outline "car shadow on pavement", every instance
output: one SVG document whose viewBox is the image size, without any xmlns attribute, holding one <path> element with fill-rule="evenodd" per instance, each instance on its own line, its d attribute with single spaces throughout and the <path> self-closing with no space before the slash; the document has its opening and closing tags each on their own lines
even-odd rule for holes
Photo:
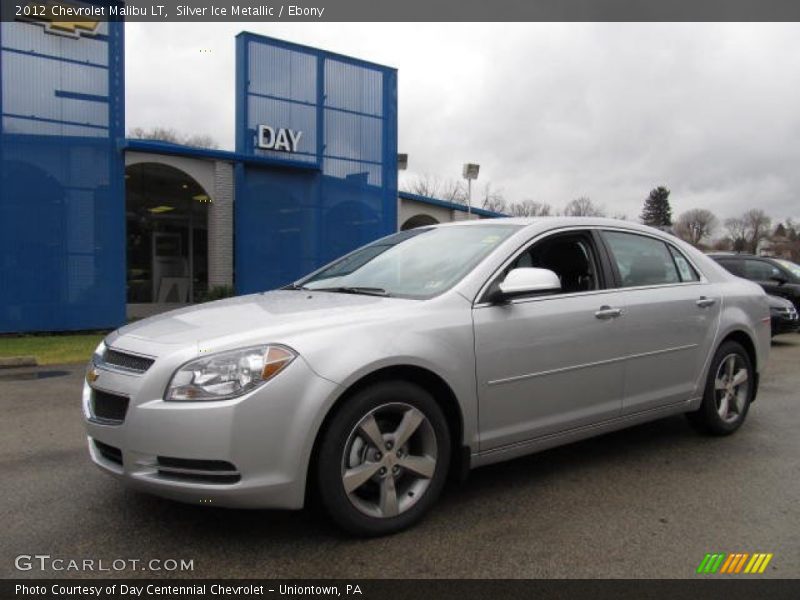
<svg viewBox="0 0 800 600">
<path fill-rule="evenodd" d="M 644 424 L 528 455 L 508 461 L 473 470 L 465 484 L 459 488 L 461 492 L 466 491 L 468 496 L 490 494 L 494 488 L 500 489 L 509 481 L 534 488 L 546 478 L 577 478 L 588 473 L 602 473 L 612 466 L 647 464 L 653 460 L 667 462 L 665 450 L 676 446 L 710 439 L 700 435 L 691 428 L 684 417 L 679 415 Z"/>
<path fill-rule="evenodd" d="M 797 342 L 800 341 L 800 334 L 795 337 L 797 338 L 791 340 L 784 337 L 776 338 L 772 338 L 771 343 L 772 347 L 788 347 L 796 345 Z"/>
<path fill-rule="evenodd" d="M 665 449 L 677 445 L 703 443 L 704 438 L 693 431 L 681 416 L 646 424 L 501 463 L 473 470 L 465 482 L 449 484 L 432 519 L 440 526 L 454 526 L 470 512 L 480 513 L 488 503 L 507 501 L 510 487 L 518 494 L 535 497 L 543 485 L 579 481 L 591 473 L 600 478 L 613 464 L 620 468 L 630 468 L 632 464 L 646 465 L 650 462 L 671 462 Z M 192 544 L 203 542 L 212 545 L 222 538 L 234 538 L 241 550 L 251 544 L 264 551 L 266 545 L 282 549 L 300 542 L 340 542 L 350 539 L 328 522 L 321 508 L 312 506 L 300 511 L 228 509 L 178 503 L 141 493 L 121 490 L 115 503 L 127 505 L 125 512 L 136 522 L 144 521 L 179 537 L 188 530 L 192 530 Z M 431 524 L 429 518 L 416 528 L 420 531 Z"/>
<path fill-rule="evenodd" d="M 310 536 L 323 538 L 332 537 L 337 533 L 325 520 L 319 510 L 311 508 L 301 510 L 237 509 L 187 504 L 133 491 L 120 490 L 120 494 L 127 496 L 118 500 L 129 504 L 128 511 L 138 513 L 140 519 L 146 514 L 146 520 L 161 529 L 166 528 L 177 534 L 187 529 L 192 529 L 193 543 L 197 540 L 197 535 L 210 541 L 218 538 L 230 536 L 235 538 L 239 544 L 252 540 L 262 544 L 266 540 L 278 541 Z"/>
</svg>

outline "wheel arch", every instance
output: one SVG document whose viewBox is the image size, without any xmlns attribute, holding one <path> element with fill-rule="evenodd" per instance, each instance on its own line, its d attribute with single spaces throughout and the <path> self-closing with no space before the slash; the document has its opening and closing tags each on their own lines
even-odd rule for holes
<svg viewBox="0 0 800 600">
<path fill-rule="evenodd" d="M 739 329 L 728 332 L 717 345 L 715 352 L 727 341 L 733 341 L 739 343 L 746 351 L 753 367 L 755 379 L 752 402 L 756 400 L 759 384 L 759 372 L 758 355 L 754 341 L 750 334 L 743 330 Z"/>
<path fill-rule="evenodd" d="M 418 385 L 430 393 L 443 411 L 450 432 L 451 442 L 451 456 L 450 473 L 463 477 L 468 470 L 470 452 L 464 445 L 464 418 L 459 402 L 451 386 L 440 376 L 427 368 L 415 365 L 401 364 L 379 368 L 364 375 L 349 385 L 336 399 L 328 410 L 316 434 L 306 472 L 306 500 L 316 484 L 312 471 L 317 462 L 321 440 L 331 421 L 338 411 L 350 397 L 369 386 L 379 382 L 395 380 L 402 380 Z"/>
</svg>

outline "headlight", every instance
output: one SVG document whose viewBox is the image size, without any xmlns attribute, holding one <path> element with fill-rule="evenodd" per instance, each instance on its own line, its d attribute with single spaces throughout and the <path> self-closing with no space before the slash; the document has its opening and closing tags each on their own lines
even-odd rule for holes
<svg viewBox="0 0 800 600">
<path fill-rule="evenodd" d="M 95 369 L 96 365 L 102 364 L 106 348 L 104 341 L 101 341 L 94 351 L 86 367 L 85 378 L 87 382 L 94 382 L 97 378 L 97 373 Z"/>
<path fill-rule="evenodd" d="M 166 392 L 165 401 L 203 401 L 231 399 L 252 391 L 275 376 L 293 361 L 296 355 L 290 348 L 277 345 L 265 345 L 214 354 L 192 361 L 184 365 L 174 374 Z"/>
<path fill-rule="evenodd" d="M 96 348 L 93 353 L 91 360 L 96 363 L 102 362 L 104 354 L 105 354 L 106 348 L 104 341 L 101 341 Z"/>
</svg>

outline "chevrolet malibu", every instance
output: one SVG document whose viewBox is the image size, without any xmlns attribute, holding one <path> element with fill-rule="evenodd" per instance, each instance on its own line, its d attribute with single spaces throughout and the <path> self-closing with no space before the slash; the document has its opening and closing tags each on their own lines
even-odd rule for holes
<svg viewBox="0 0 800 600">
<path fill-rule="evenodd" d="M 387 534 L 420 520 L 436 501 L 449 474 L 459 476 L 474 468 L 682 412 L 696 428 L 715 435 L 729 435 L 741 426 L 755 397 L 770 342 L 770 315 L 765 294 L 758 285 L 733 276 L 715 262 L 670 235 L 636 224 L 592 217 L 488 220 L 420 228 L 394 234 L 361 248 L 282 289 L 193 306 L 131 324 L 111 333 L 97 349 L 87 370 L 83 406 L 92 461 L 133 488 L 181 501 L 212 506 L 299 509 L 312 496 L 342 528 L 359 535 Z"/>
</svg>

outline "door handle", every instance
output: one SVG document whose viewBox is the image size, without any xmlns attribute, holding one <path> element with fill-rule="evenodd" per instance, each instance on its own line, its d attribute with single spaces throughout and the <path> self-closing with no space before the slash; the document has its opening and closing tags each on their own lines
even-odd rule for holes
<svg viewBox="0 0 800 600">
<path fill-rule="evenodd" d="M 609 319 L 619 317 L 623 312 L 621 308 L 613 308 L 604 304 L 599 310 L 594 313 L 596 318 L 601 319 Z"/>
<path fill-rule="evenodd" d="M 712 298 L 708 298 L 703 296 L 695 302 L 699 308 L 703 308 L 710 307 L 716 303 L 716 299 Z"/>
</svg>

